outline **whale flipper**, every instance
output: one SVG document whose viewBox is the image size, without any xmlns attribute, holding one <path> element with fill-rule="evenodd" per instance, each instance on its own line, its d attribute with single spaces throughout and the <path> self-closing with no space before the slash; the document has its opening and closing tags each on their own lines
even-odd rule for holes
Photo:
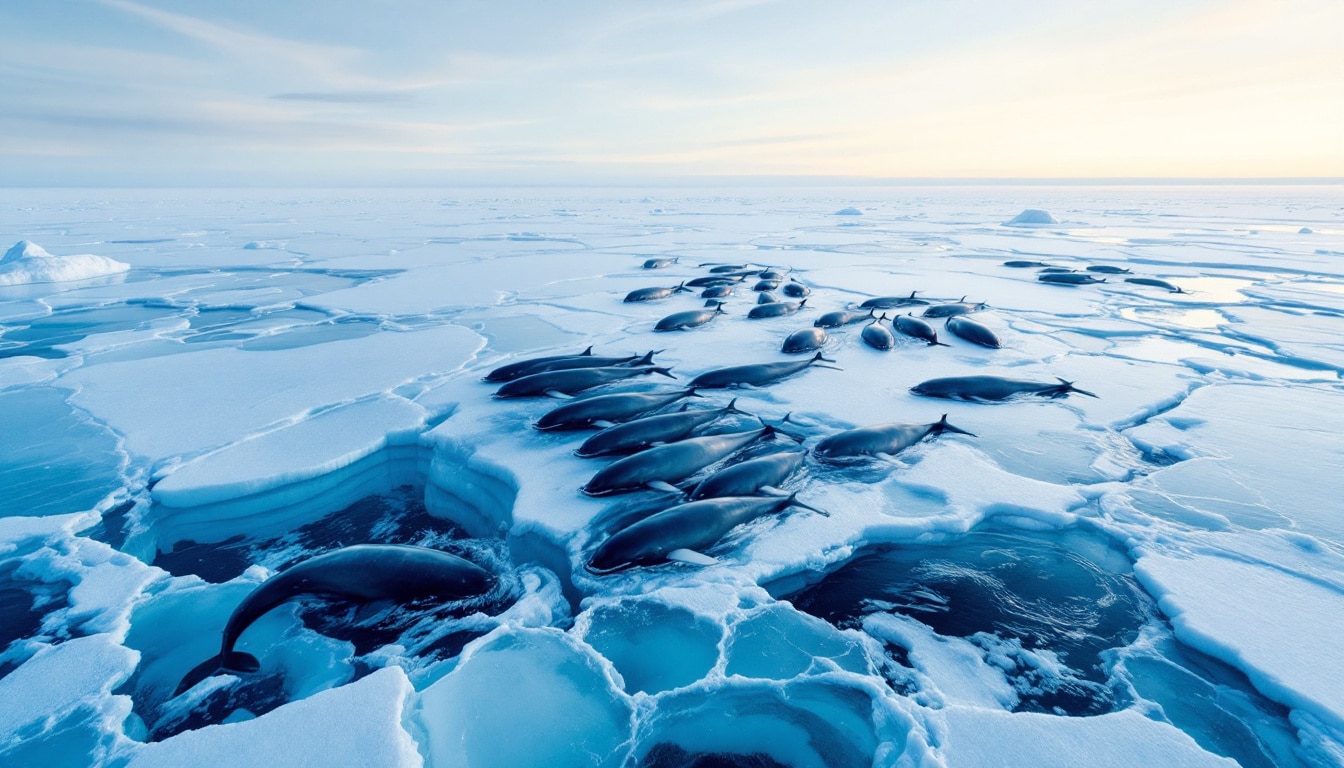
<svg viewBox="0 0 1344 768">
<path fill-rule="evenodd" d="M 708 556 L 693 550 L 681 548 L 671 551 L 666 556 L 668 560 L 694 565 L 707 566 L 716 564 L 719 562 L 716 558 Z"/>
<path fill-rule="evenodd" d="M 253 655 L 243 652 L 235 651 L 215 656 L 198 665 L 185 675 L 173 695 L 180 695 L 204 680 L 215 675 L 232 673 L 243 674 L 256 673 L 260 668 L 260 663 Z"/>
<path fill-rule="evenodd" d="M 572 398 L 574 396 L 555 390 L 547 390 L 544 394 L 548 397 L 555 399 L 567 400 Z"/>
<path fill-rule="evenodd" d="M 681 494 L 683 491 L 667 482 L 658 480 L 653 480 L 644 484 L 650 489 L 668 493 Z"/>
</svg>

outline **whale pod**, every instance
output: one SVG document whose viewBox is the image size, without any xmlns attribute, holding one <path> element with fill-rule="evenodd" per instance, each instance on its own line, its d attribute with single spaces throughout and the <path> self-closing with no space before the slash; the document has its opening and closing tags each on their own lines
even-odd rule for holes
<svg viewBox="0 0 1344 768">
<path fill-rule="evenodd" d="M 575 451 L 576 455 L 586 458 L 633 453 L 659 443 L 671 443 L 687 437 L 696 430 L 728 415 L 745 413 L 735 407 L 735 399 L 722 409 L 688 410 L 683 406 L 682 410 L 672 413 L 649 416 L 613 426 L 594 434 Z"/>
<path fill-rule="evenodd" d="M 653 565 L 672 560 L 707 565 L 717 562 L 703 553 L 737 526 L 793 506 L 818 511 L 797 501 L 796 495 L 785 498 L 733 497 L 704 499 L 681 504 L 656 513 L 620 530 L 597 548 L 587 564 L 588 570 L 600 574 L 610 573 L 641 565 Z"/>
<path fill-rule="evenodd" d="M 588 389 L 635 376 L 658 374 L 675 379 L 668 368 L 651 366 L 633 367 L 614 367 L 607 367 L 552 371 L 528 375 L 504 384 L 494 394 L 494 398 L 536 397 L 558 393 L 564 395 L 572 395 Z"/>
<path fill-rule="evenodd" d="M 1001 401 L 1020 395 L 1029 395 L 1056 398 L 1075 393 L 1097 398 L 1094 393 L 1076 388 L 1073 383 L 1060 379 L 1055 383 L 1013 379 L 989 375 L 976 375 L 930 379 L 911 388 L 911 392 L 923 396 L 970 401 L 989 402 Z"/>
<path fill-rule="evenodd" d="M 692 438 L 649 448 L 616 461 L 597 472 L 581 490 L 589 496 L 600 496 L 675 483 L 684 479 L 747 446 L 776 433 L 776 428 L 766 425 L 760 429 Z"/>
<path fill-rule="evenodd" d="M 274 575 L 251 591 L 233 611 L 224 628 L 220 653 L 191 670 L 182 680 L 174 695 L 181 694 L 203 680 L 216 674 L 256 672 L 260 665 L 257 659 L 249 654 L 233 651 L 237 641 L 256 620 L 281 604 L 303 596 L 325 596 L 361 602 L 388 600 L 404 602 L 425 598 L 438 598 L 448 602 L 482 594 L 490 589 L 495 580 L 488 572 L 467 560 L 442 551 L 415 546 L 366 544 L 343 548 L 308 559 Z"/>
<path fill-rule="evenodd" d="M 964 316 L 953 316 L 948 318 L 945 324 L 945 328 L 955 335 L 967 341 L 983 346 L 996 349 L 1001 348 L 1001 342 L 993 331 L 983 324 Z"/>
<path fill-rule="evenodd" d="M 804 361 L 795 361 L 741 365 L 712 370 L 697 376 L 688 386 L 699 388 L 723 388 L 746 385 L 755 386 L 764 386 L 804 370 L 819 362 L 835 363 L 835 361 L 823 357 L 819 351 L 814 357 Z"/>
<path fill-rule="evenodd" d="M 591 428 L 599 422 L 612 423 L 623 422 L 666 406 L 686 397 L 700 397 L 692 387 L 675 392 L 627 392 L 599 395 L 574 400 L 559 406 L 543 415 L 534 426 L 540 431 L 552 431 Z"/>
<path fill-rule="evenodd" d="M 842 431 L 822 439 L 814 448 L 814 455 L 821 459 L 834 459 L 883 454 L 893 455 L 929 437 L 949 432 L 974 436 L 972 433 L 949 424 L 945 413 L 939 421 L 931 424 L 913 424 L 891 423 L 874 425 Z"/>
</svg>

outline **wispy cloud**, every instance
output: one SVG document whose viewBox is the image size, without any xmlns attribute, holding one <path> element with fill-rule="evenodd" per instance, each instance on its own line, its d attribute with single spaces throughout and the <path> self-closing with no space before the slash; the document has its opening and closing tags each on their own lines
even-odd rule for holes
<svg viewBox="0 0 1344 768">
<path fill-rule="evenodd" d="M 401 91 L 329 91 L 325 92 L 300 92 L 276 94 L 268 97 L 275 100 L 284 101 L 341 104 L 385 104 L 410 102 L 414 99 L 411 94 Z"/>
</svg>

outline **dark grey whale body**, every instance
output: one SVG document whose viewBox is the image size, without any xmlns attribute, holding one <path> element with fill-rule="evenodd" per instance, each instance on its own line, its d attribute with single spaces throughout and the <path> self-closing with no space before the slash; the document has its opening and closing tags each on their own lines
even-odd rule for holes
<svg viewBox="0 0 1344 768">
<path fill-rule="evenodd" d="M 744 385 L 761 386 L 769 384 L 804 370 L 819 362 L 833 363 L 834 361 L 823 357 L 820 351 L 814 357 L 804 361 L 751 364 L 723 368 L 709 371 L 698 376 L 688 385 L 694 388 L 725 388 Z"/>
<path fill-rule="evenodd" d="M 786 451 L 748 460 L 717 471 L 699 483 L 689 495 L 691 500 L 729 496 L 747 496 L 755 494 L 763 488 L 781 485 L 803 465 L 805 453 L 801 451 Z"/>
<path fill-rule="evenodd" d="M 576 455 L 586 458 L 631 453 L 650 447 L 657 443 L 671 443 L 689 436 L 696 430 L 728 415 L 745 413 L 735 408 L 735 399 L 722 409 L 687 410 L 684 405 L 682 411 L 645 417 L 607 428 L 593 435 L 575 450 Z"/>
<path fill-rule="evenodd" d="M 684 283 L 671 287 L 658 287 L 639 289 L 632 291 L 625 296 L 624 303 L 630 303 L 650 301 L 661 299 L 670 296 L 675 293 L 687 291 Z"/>
<path fill-rule="evenodd" d="M 700 326 L 711 321 L 720 314 L 727 314 L 722 308 L 722 302 L 714 302 L 714 308 L 709 308 L 679 312 L 662 318 L 655 326 L 654 331 L 671 331 Z"/>
<path fill-rule="evenodd" d="M 1101 283 L 1106 282 L 1104 278 L 1100 279 L 1086 273 L 1069 272 L 1067 273 L 1046 273 L 1038 274 L 1038 281 L 1046 283 L 1064 285 L 1081 285 Z"/>
<path fill-rule="evenodd" d="M 985 310 L 987 306 L 985 302 L 975 303 L 966 303 L 963 296 L 963 301 L 930 306 L 921 315 L 926 318 L 941 318 L 973 313 Z"/>
<path fill-rule="evenodd" d="M 814 326 L 821 328 L 830 328 L 841 327 L 846 325 L 871 319 L 874 317 L 874 311 L 870 310 L 866 313 L 842 310 L 825 313 L 814 322 Z"/>
<path fill-rule="evenodd" d="M 665 406 L 687 397 L 699 397 L 692 387 L 678 392 L 627 392 L 598 395 L 568 402 L 546 413 L 536 422 L 535 427 L 542 431 L 568 430 L 590 428 L 597 422 L 622 422 Z"/>
<path fill-rule="evenodd" d="M 898 315 L 893 319 L 893 327 L 908 336 L 921 339 L 927 341 L 930 346 L 949 346 L 939 341 L 936 332 L 932 325 L 921 319 L 909 314 L 904 316 Z"/>
<path fill-rule="evenodd" d="M 862 328 L 861 338 L 867 345 L 875 349 L 884 351 L 889 350 L 895 346 L 895 340 L 891 331 L 881 324 L 886 317 L 884 313 L 880 318 L 875 318 L 872 323 Z"/>
<path fill-rule="evenodd" d="M 895 454 L 929 437 L 948 432 L 975 436 L 971 433 L 949 424 L 945 413 L 940 421 L 930 424 L 911 424 L 891 423 L 874 425 L 842 431 L 822 439 L 814 448 L 814 455 L 821 459 L 833 459 L 882 454 Z"/>
<path fill-rule="evenodd" d="M 1186 293 L 1183 289 L 1167 281 L 1155 278 L 1135 277 L 1131 278 L 1126 278 L 1125 282 L 1141 285 L 1164 288 L 1174 293 Z"/>
<path fill-rule="evenodd" d="M 964 316 L 954 316 L 948 318 L 945 324 L 945 328 L 955 335 L 967 341 L 983 346 L 995 349 L 1001 348 L 1001 342 L 993 331 L 983 324 Z"/>
<path fill-rule="evenodd" d="M 1085 268 L 1090 272 L 1108 274 L 1126 274 L 1130 273 L 1130 269 L 1109 265 L 1091 265 Z"/>
<path fill-rule="evenodd" d="M 654 514 L 619 531 L 597 548 L 586 567 L 591 571 L 600 574 L 610 573 L 641 565 L 653 565 L 673 559 L 709 565 L 716 561 L 702 554 L 735 527 L 766 515 L 779 512 L 791 506 L 819 511 L 798 502 L 793 495 L 786 498 L 730 497 L 698 500 L 675 506 Z"/>
<path fill-rule="evenodd" d="M 811 294 L 811 289 L 802 283 L 796 281 L 792 281 L 783 285 L 782 292 L 787 296 L 795 298 L 803 298 Z"/>
<path fill-rule="evenodd" d="M 668 368 L 652 366 L 631 367 L 613 366 L 611 367 L 587 368 L 553 371 L 527 375 L 504 384 L 493 394 L 494 398 L 537 397 L 555 393 L 570 395 L 599 386 L 632 377 L 656 373 L 674 379 Z"/>
<path fill-rule="evenodd" d="M 801 329 L 790 334 L 783 343 L 781 351 L 785 353 L 800 353 L 818 350 L 827 341 L 827 334 L 822 328 L 815 327 Z"/>
<path fill-rule="evenodd" d="M 773 318 L 792 314 L 800 310 L 805 306 L 807 299 L 797 302 L 785 302 L 781 301 L 759 304 L 750 310 L 747 317 L 751 319 Z"/>
<path fill-rule="evenodd" d="M 644 367 L 653 365 L 653 356 L 659 352 L 651 351 L 643 355 L 632 355 L 621 357 L 578 356 L 536 363 L 526 369 L 524 375 L 529 376 L 545 372 L 589 368 L 618 367 Z"/>
<path fill-rule="evenodd" d="M 569 355 L 549 356 L 519 361 L 496 368 L 483 377 L 484 382 L 499 383 L 513 380 L 527 374 L 528 369 L 540 364 L 580 357 L 592 357 L 592 346 L 589 346 L 585 351 L 576 355 Z"/>
<path fill-rule="evenodd" d="M 1093 397 L 1098 395 L 1074 387 L 1072 383 L 1061 379 L 1054 383 L 1012 379 L 988 375 L 934 378 L 911 387 L 911 392 L 925 396 L 960 400 L 990 402 L 1001 401 L 1019 395 L 1031 395 L 1055 398 L 1062 397 L 1074 392 Z"/>
<path fill-rule="evenodd" d="M 867 300 L 860 304 L 860 309 L 890 309 L 907 306 L 922 305 L 929 305 L 927 300 L 916 298 L 917 291 L 912 291 L 908 297 L 900 297 L 894 296 L 878 297 Z"/>
<path fill-rule="evenodd" d="M 671 258 L 651 258 L 646 260 L 642 265 L 644 269 L 658 269 L 665 268 L 677 263 L 679 257 Z"/>
<path fill-rule="evenodd" d="M 248 627 L 272 609 L 290 600 L 307 595 L 331 597 L 361 602 L 385 600 L 406 601 L 432 597 L 450 601 L 482 594 L 489 590 L 495 580 L 488 572 L 471 562 L 446 552 L 416 546 L 367 544 L 343 548 L 311 558 L 280 572 L 258 586 L 234 609 L 224 628 L 220 654 L 197 666 L 184 677 L 175 694 L 180 694 L 214 673 L 255 672 L 260 666 L 258 660 L 249 654 L 234 651 L 234 646 Z"/>
<path fill-rule="evenodd" d="M 582 489 L 583 493 L 592 496 L 601 496 L 648 487 L 652 484 L 671 484 L 682 480 L 747 446 L 774 434 L 776 430 L 768 425 L 760 429 L 693 438 L 649 448 L 614 462 L 596 473 Z"/>
</svg>

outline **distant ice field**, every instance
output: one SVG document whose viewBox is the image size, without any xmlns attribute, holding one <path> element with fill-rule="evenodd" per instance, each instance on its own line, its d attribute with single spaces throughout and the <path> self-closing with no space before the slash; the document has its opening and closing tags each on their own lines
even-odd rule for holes
<svg viewBox="0 0 1344 768">
<path fill-rule="evenodd" d="M 7 766 L 847 766 L 1344 766 L 1344 188 L 1300 186 L 770 188 L 766 189 L 0 190 L 0 243 L 9 265 L 0 287 L 0 764 Z M 829 462 L 812 455 L 777 490 L 807 504 L 752 518 L 677 555 L 606 574 L 588 566 L 613 537 L 683 501 L 658 485 L 598 498 L 579 490 L 616 457 L 581 459 L 572 451 L 597 431 L 532 428 L 561 398 L 496 399 L 482 375 L 509 362 L 551 355 L 653 356 L 677 378 L 639 376 L 581 393 L 676 393 L 697 375 L 726 366 L 808 360 L 780 351 L 785 339 L 825 313 L 910 294 L 934 304 L 966 301 L 1000 347 L 974 345 L 931 318 L 943 347 L 900 334 L 885 352 L 861 340 L 866 321 L 828 330 L 819 364 L 765 386 L 702 391 L 663 410 L 735 407 L 696 435 L 784 429 L 677 483 L 690 488 L 710 471 L 874 424 L 956 425 L 899 450 Z M 320 595 L 286 602 L 250 625 L 237 644 L 261 669 L 212 677 L 178 696 L 182 676 L 217 652 L 229 614 L 267 579 L 317 555 L 368 542 L 437 547 L 494 574 L 489 592 L 458 601 L 361 602 Z M 798 312 L 751 320 L 757 274 L 734 286 L 720 314 L 697 328 L 655 333 L 661 317 L 702 308 L 699 288 L 650 302 L 622 302 L 627 293 L 706 277 L 713 265 L 779 269 L 808 299 Z M 1075 386 L 1097 396 L 1018 396 L 999 402 L 923 397 L 909 391 L 926 380 L 968 375 Z M 1042 265 L 1072 270 L 1079 285 L 1041 282 Z M 923 313 L 910 303 L 876 313 Z"/>
</svg>

